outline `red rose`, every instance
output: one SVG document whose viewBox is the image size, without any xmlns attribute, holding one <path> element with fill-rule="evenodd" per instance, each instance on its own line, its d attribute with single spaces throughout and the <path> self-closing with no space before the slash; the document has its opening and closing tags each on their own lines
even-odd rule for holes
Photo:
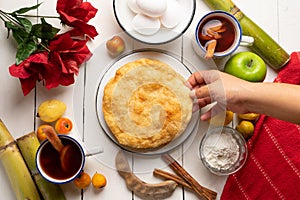
<svg viewBox="0 0 300 200">
<path fill-rule="evenodd" d="M 62 85 L 66 86 L 74 83 L 74 75 L 77 75 L 79 70 L 79 66 L 90 58 L 92 54 L 86 45 L 87 40 L 73 40 L 68 33 L 56 36 L 53 40 L 51 40 L 49 45 L 50 53 L 45 51 L 39 53 L 33 54 L 21 63 L 22 64 L 17 65 L 15 64 L 9 67 L 9 71 L 12 76 L 19 78 L 21 83 L 24 96 L 26 96 L 35 86 L 37 81 L 43 81 L 47 89 L 49 89 Z"/>
<path fill-rule="evenodd" d="M 72 39 L 69 33 L 65 33 L 57 36 L 51 41 L 50 42 L 49 47 L 50 51 L 50 55 L 49 62 L 54 63 L 52 64 L 60 66 L 60 70 L 62 74 L 62 76 L 66 76 L 66 74 L 78 75 L 79 67 L 82 63 L 88 60 L 92 55 L 86 44 L 87 40 L 76 40 Z M 65 84 L 60 83 L 64 86 Z"/>
<path fill-rule="evenodd" d="M 97 9 L 92 6 L 89 2 L 84 2 L 81 0 L 58 0 L 56 9 L 58 13 L 60 16 L 62 22 L 72 27 L 74 27 L 75 28 L 69 32 L 73 36 L 81 36 L 85 34 L 86 34 L 90 37 L 93 38 L 98 35 L 97 31 L 96 31 L 95 27 L 88 24 L 87 23 L 91 18 L 95 17 L 96 13 L 97 13 Z"/>
<path fill-rule="evenodd" d="M 46 52 L 43 52 L 39 53 L 33 54 L 25 60 L 20 64 L 18 65 L 14 64 L 9 67 L 9 71 L 12 76 L 19 78 L 22 86 L 22 90 L 25 97 L 35 86 L 37 81 L 43 81 L 47 88 L 49 89 L 58 85 L 56 83 L 59 78 L 59 72 L 55 66 L 48 62 L 48 53 Z"/>
<path fill-rule="evenodd" d="M 18 64 L 14 64 L 9 67 L 9 71 L 12 76 L 19 78 L 24 96 L 26 96 L 35 87 L 36 83 L 42 81 L 43 85 L 48 89 L 56 87 L 60 85 L 67 86 L 74 83 L 74 75 L 78 75 L 80 65 L 89 59 L 92 55 L 86 44 L 88 40 L 80 40 L 75 38 L 87 36 L 93 38 L 98 35 L 95 27 L 88 24 L 89 20 L 96 16 L 97 10 L 89 3 L 82 0 L 58 0 L 56 9 L 60 16 L 61 22 L 74 28 L 73 29 L 63 34 L 57 34 L 60 30 L 47 23 L 43 18 L 42 23 L 34 24 L 36 25 L 32 32 L 27 34 L 27 30 L 25 26 L 20 28 L 19 26 L 15 25 L 15 21 L 25 22 L 27 21 L 20 21 L 18 17 L 18 12 L 8 13 L 3 14 L 8 21 L 8 29 L 13 31 L 15 40 L 18 44 L 16 60 Z M 39 5 L 23 8 L 22 13 L 31 10 L 37 9 Z M 21 38 L 20 40 L 20 35 L 27 39 L 25 43 Z M 47 30 L 47 34 L 42 33 Z"/>
</svg>

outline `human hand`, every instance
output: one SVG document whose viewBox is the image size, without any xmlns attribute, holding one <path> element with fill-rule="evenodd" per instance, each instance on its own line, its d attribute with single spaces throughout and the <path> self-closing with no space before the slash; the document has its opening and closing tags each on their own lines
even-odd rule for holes
<svg viewBox="0 0 300 200">
<path fill-rule="evenodd" d="M 237 113 L 244 113 L 249 112 L 244 105 L 243 96 L 248 87 L 250 87 L 249 82 L 240 79 L 228 74 L 221 72 L 217 70 L 210 70 L 206 71 L 199 71 L 194 73 L 189 77 L 187 81 L 187 85 L 191 90 L 191 97 L 196 100 L 196 105 L 194 105 L 194 111 L 200 108 L 202 108 L 214 102 L 217 104 L 201 116 L 201 120 L 207 120 L 213 116 L 223 111 L 230 110 Z"/>
</svg>

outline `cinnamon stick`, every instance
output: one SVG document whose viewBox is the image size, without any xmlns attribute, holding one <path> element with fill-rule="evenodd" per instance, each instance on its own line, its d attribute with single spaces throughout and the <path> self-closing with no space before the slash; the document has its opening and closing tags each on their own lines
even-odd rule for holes
<svg viewBox="0 0 300 200">
<path fill-rule="evenodd" d="M 163 178 L 168 180 L 172 180 L 176 182 L 178 184 L 182 186 L 192 190 L 193 189 L 185 180 L 178 176 L 174 174 L 172 174 L 168 172 L 164 171 L 160 169 L 154 169 L 153 173 L 155 176 Z"/>
<path fill-rule="evenodd" d="M 169 166 L 171 168 L 181 177 L 187 182 L 190 184 L 193 189 L 201 199 L 206 199 L 211 200 L 216 199 L 217 193 L 211 190 L 200 185 L 184 168 L 173 158 L 168 154 L 163 154 L 162 157 L 164 160 Z"/>
</svg>

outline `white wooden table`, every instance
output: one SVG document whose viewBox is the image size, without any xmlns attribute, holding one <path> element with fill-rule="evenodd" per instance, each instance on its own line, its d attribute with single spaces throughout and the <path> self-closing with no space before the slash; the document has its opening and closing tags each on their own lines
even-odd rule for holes
<svg viewBox="0 0 300 200">
<path fill-rule="evenodd" d="M 7 39 L 7 33 L 3 23 L 0 23 L 0 54 L 1 60 L 0 69 L 0 116 L 12 134 L 16 138 L 35 130 L 40 123 L 39 119 L 35 117 L 37 107 L 42 101 L 55 98 L 64 101 L 68 107 L 65 115 L 73 119 L 76 125 L 71 134 L 79 139 L 88 151 L 92 151 L 98 147 L 103 147 L 103 153 L 87 157 L 85 171 L 92 174 L 96 171 L 103 173 L 107 177 L 108 183 L 104 190 L 96 191 L 91 187 L 81 191 L 71 183 L 61 185 L 68 199 L 97 199 L 140 199 L 132 194 L 126 187 L 125 183 L 115 170 L 114 159 L 118 148 L 103 132 L 99 131 L 99 125 L 95 113 L 95 98 L 99 75 L 113 61 L 107 54 L 103 47 L 105 41 L 113 35 L 123 33 L 113 16 L 112 0 L 104 0 L 100 1 L 92 0 L 91 3 L 99 10 L 97 15 L 91 22 L 97 29 L 100 34 L 95 40 L 89 43 L 89 47 L 94 53 L 94 57 L 102 57 L 101 61 L 96 69 L 92 59 L 80 68 L 80 72 L 75 85 L 67 87 L 59 87 L 50 91 L 38 84 L 35 90 L 25 97 L 22 93 L 19 80 L 9 75 L 8 68 L 14 62 L 16 50 L 15 42 L 11 39 Z M 250 1 L 242 0 L 235 0 L 236 5 L 249 17 L 261 27 L 278 42 L 289 53 L 298 50 L 300 43 L 298 37 L 300 31 L 299 14 L 300 2 L 291 0 L 254 0 Z M 203 166 L 198 155 L 198 146 L 207 126 L 206 122 L 200 122 L 200 130 L 176 151 L 172 153 L 190 174 L 194 177 L 203 185 L 218 192 L 219 199 L 227 177 L 220 177 L 210 174 Z M 198 69 L 209 69 L 215 66 L 211 62 L 204 61 L 195 55 L 190 44 L 197 21 L 210 10 L 201 0 L 196 0 L 196 11 L 193 22 L 185 35 L 170 43 L 159 47 L 141 44 L 125 36 L 127 44 L 127 51 L 143 48 L 158 48 L 173 52 L 178 58 L 191 63 Z M 136 156 L 133 159 L 133 169 L 141 179 L 147 182 L 158 182 L 162 180 L 153 177 L 152 172 L 155 167 L 165 167 L 157 156 L 147 158 Z M 0 164 L 0 177 L 1 199 L 16 199 L 4 170 Z M 10 1 L 0 1 L 0 8 L 6 11 L 11 11 L 21 7 L 33 5 L 41 1 L 33 0 L 12 0 Z M 44 1 L 38 12 L 43 15 L 57 15 L 55 8 L 57 1 Z M 178 188 L 169 199 L 184 199 L 189 200 L 198 198 L 192 192 Z M 273 70 L 269 68 L 266 81 L 272 81 L 276 74 Z M 58 21 L 53 20 L 49 22 L 59 25 Z"/>
</svg>

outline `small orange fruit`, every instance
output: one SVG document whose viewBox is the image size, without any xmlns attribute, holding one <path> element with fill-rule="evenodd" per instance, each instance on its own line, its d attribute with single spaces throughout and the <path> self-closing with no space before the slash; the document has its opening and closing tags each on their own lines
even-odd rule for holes
<svg viewBox="0 0 300 200">
<path fill-rule="evenodd" d="M 231 111 L 227 110 L 225 113 L 221 113 L 213 117 L 209 120 L 209 123 L 215 126 L 225 126 L 229 124 L 233 119 L 233 117 L 234 113 Z"/>
<path fill-rule="evenodd" d="M 43 130 L 45 128 L 49 127 L 50 125 L 45 124 L 40 126 L 39 126 L 37 130 L 37 136 L 40 142 L 41 142 L 47 139 L 47 137 Z"/>
<path fill-rule="evenodd" d="M 260 115 L 261 114 L 253 113 L 246 113 L 244 114 L 239 114 L 238 116 L 240 119 L 252 121 L 256 120 Z"/>
<path fill-rule="evenodd" d="M 71 120 L 68 118 L 62 117 L 64 118 L 60 118 L 56 121 L 55 125 L 55 129 L 57 132 L 57 133 L 61 134 L 65 134 L 69 133 L 72 129 L 73 128 L 73 124 Z"/>
<path fill-rule="evenodd" d="M 79 189 L 83 189 L 87 188 L 90 184 L 91 182 L 91 178 L 89 174 L 85 172 L 82 172 L 74 181 L 75 186 L 79 188 Z"/>
<path fill-rule="evenodd" d="M 240 122 L 236 127 L 237 131 L 241 133 L 245 139 L 248 139 L 253 135 L 254 131 L 254 125 L 253 123 L 249 121 L 244 120 Z"/>
<path fill-rule="evenodd" d="M 96 171 L 92 178 L 92 185 L 95 186 L 93 187 L 97 189 L 105 187 L 107 182 L 106 179 L 106 177 L 104 175 L 97 172 Z"/>
</svg>

